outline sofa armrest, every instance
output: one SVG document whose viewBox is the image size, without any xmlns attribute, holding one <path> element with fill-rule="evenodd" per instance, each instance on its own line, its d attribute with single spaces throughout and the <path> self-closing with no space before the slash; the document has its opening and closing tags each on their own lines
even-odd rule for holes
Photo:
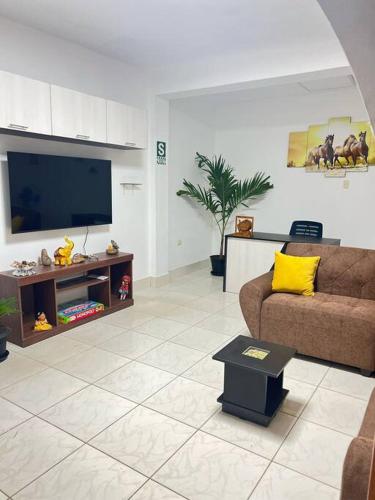
<svg viewBox="0 0 375 500">
<path fill-rule="evenodd" d="M 253 337 L 259 338 L 260 332 L 260 319 L 262 303 L 272 292 L 272 284 L 273 272 L 271 271 L 248 282 L 241 287 L 239 298 L 243 315 L 249 329 Z"/>
<path fill-rule="evenodd" d="M 373 444 L 373 440 L 361 437 L 357 437 L 352 440 L 347 452 L 346 457 L 344 462 L 342 480 L 341 500 L 367 500 L 368 494 L 372 456 Z"/>
</svg>

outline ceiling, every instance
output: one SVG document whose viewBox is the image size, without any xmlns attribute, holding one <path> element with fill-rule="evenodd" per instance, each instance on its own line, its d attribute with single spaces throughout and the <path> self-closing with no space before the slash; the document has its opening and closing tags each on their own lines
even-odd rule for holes
<svg viewBox="0 0 375 500">
<path fill-rule="evenodd" d="M 180 97 L 177 95 L 175 99 L 186 102 L 194 102 L 200 105 L 218 106 L 230 103 L 235 103 L 273 99 L 281 99 L 285 98 L 309 95 L 313 93 L 319 93 L 348 88 L 356 87 L 355 80 L 349 71 L 348 74 L 343 75 L 326 77 L 319 74 L 319 78 L 311 79 L 305 79 L 301 81 L 282 83 L 279 81 L 273 82 L 270 80 L 254 85 L 250 88 L 246 88 L 238 90 L 209 93 L 202 95 L 187 97 Z"/>
<path fill-rule="evenodd" d="M 294 50 L 298 47 L 304 46 L 313 50 L 330 51 L 330 44 L 338 44 L 333 31 L 316 0 L 133 0 L 0 0 L 0 16 L 76 43 L 122 61 L 147 68 L 177 64 L 189 64 L 201 59 L 218 58 L 225 64 L 225 58 L 248 51 Z"/>
</svg>

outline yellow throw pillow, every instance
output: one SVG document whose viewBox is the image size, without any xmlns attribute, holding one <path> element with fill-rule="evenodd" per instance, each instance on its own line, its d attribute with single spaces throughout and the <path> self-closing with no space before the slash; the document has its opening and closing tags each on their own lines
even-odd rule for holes
<svg viewBox="0 0 375 500">
<path fill-rule="evenodd" d="M 275 292 L 283 292 L 312 296 L 314 295 L 314 284 L 315 276 L 320 259 L 319 256 L 304 257 L 288 255 L 279 252 L 275 252 L 275 262 L 273 279 L 272 284 L 272 290 Z"/>
</svg>

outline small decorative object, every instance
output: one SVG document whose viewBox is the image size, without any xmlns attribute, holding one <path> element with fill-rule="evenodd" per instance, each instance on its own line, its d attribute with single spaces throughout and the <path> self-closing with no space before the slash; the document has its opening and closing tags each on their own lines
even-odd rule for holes
<svg viewBox="0 0 375 500">
<path fill-rule="evenodd" d="M 52 325 L 48 323 L 48 321 L 44 312 L 38 312 L 34 326 L 34 331 L 45 331 L 50 330 L 52 329 Z"/>
<path fill-rule="evenodd" d="M 74 247 L 74 244 L 72 240 L 70 240 L 66 235 L 64 238 L 66 245 L 62 247 L 57 248 L 54 254 L 55 261 L 54 262 L 56 266 L 68 266 L 72 264 L 72 259 L 71 254 Z"/>
<path fill-rule="evenodd" d="M 236 216 L 236 220 L 235 224 L 236 228 L 236 232 L 232 235 L 234 236 L 239 237 L 244 237 L 251 238 L 253 235 L 254 217 L 250 216 Z"/>
<path fill-rule="evenodd" d="M 44 266 L 51 266 L 52 264 L 52 260 L 49 256 L 46 249 L 42 249 L 40 259 L 40 264 L 42 264 Z"/>
<path fill-rule="evenodd" d="M 108 246 L 106 250 L 106 253 L 109 255 L 117 255 L 119 252 L 119 247 L 117 243 L 113 240 L 111 240 L 111 242 Z"/>
<path fill-rule="evenodd" d="M 225 267 L 224 244 L 226 228 L 229 221 L 233 213 L 240 205 L 248 208 L 250 202 L 263 195 L 273 187 L 270 181 L 270 177 L 260 172 L 254 174 L 251 178 L 239 180 L 235 177 L 233 169 L 222 156 L 215 156 L 211 159 L 201 154 L 196 153 L 196 162 L 197 166 L 205 175 L 208 182 L 207 186 L 195 185 L 191 182 L 185 179 L 183 181 L 183 188 L 176 192 L 177 196 L 181 196 L 190 198 L 195 201 L 212 214 L 219 229 L 220 235 L 220 250 L 219 254 L 210 256 L 212 267 L 211 275 L 219 276 L 223 276 Z"/>
<path fill-rule="evenodd" d="M 11 297 L 9 298 L 4 298 L 0 299 L 0 319 L 5 316 L 11 315 L 17 312 L 16 301 L 15 297 Z M 8 356 L 9 352 L 6 348 L 7 339 L 10 333 L 10 329 L 0 323 L 0 362 L 4 361 Z"/>
<path fill-rule="evenodd" d="M 37 273 L 36 272 L 35 268 L 38 264 L 34 261 L 15 261 L 10 265 L 16 269 L 11 273 L 15 276 L 19 277 L 23 277 L 32 275 Z"/>
<path fill-rule="evenodd" d="M 243 355 L 257 359 L 262 360 L 264 360 L 268 355 L 271 351 L 264 349 L 258 348 L 251 346 L 249 346 L 246 350 L 242 352 Z"/>
<path fill-rule="evenodd" d="M 88 257 L 80 253 L 77 253 L 73 255 L 72 259 L 72 263 L 75 264 L 79 264 L 85 262 Z"/>
<path fill-rule="evenodd" d="M 122 276 L 121 285 L 118 291 L 120 300 L 122 301 L 126 299 L 129 292 L 129 285 L 130 287 L 131 280 L 130 276 L 126 275 Z"/>
</svg>

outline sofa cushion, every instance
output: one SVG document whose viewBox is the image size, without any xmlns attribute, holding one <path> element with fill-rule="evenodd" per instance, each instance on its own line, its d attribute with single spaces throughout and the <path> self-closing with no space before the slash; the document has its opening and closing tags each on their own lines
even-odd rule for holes
<svg viewBox="0 0 375 500">
<path fill-rule="evenodd" d="M 280 252 L 275 252 L 275 262 L 273 279 L 272 284 L 272 290 L 275 292 L 282 292 L 293 293 L 308 296 L 314 296 L 314 283 L 316 271 L 320 260 L 320 256 L 303 257 L 287 255 Z"/>
<path fill-rule="evenodd" d="M 375 250 L 327 245 L 322 245 L 299 243 L 289 243 L 286 251 L 288 255 L 303 256 L 310 256 L 319 255 L 321 259 L 318 269 L 316 279 L 316 290 L 325 293 L 375 300 Z"/>
<path fill-rule="evenodd" d="M 375 436 L 375 388 L 371 395 L 366 411 L 359 433 L 359 437 L 360 436 L 374 440 Z"/>
<path fill-rule="evenodd" d="M 279 293 L 272 294 L 262 303 L 261 317 L 260 338 L 266 340 L 294 347 L 301 353 L 366 369 L 373 370 L 375 365 L 375 301 L 318 292 L 312 297 Z"/>
</svg>

